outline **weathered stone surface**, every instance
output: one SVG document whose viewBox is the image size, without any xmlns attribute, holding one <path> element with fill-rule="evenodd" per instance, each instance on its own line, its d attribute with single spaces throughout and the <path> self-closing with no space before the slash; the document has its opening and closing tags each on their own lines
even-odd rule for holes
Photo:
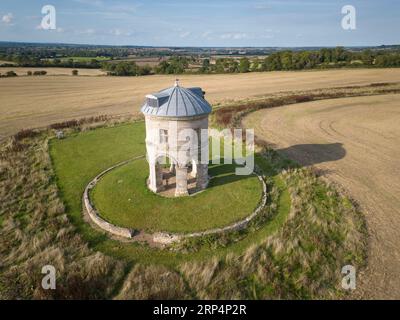
<svg viewBox="0 0 400 320">
<path fill-rule="evenodd" d="M 156 243 L 167 245 L 177 242 L 179 242 L 181 238 L 179 235 L 171 234 L 162 232 L 158 232 L 153 234 L 153 241 Z"/>
<path fill-rule="evenodd" d="M 146 125 L 146 146 L 150 172 L 148 183 L 149 189 L 156 193 L 163 190 L 163 179 L 162 175 L 158 174 L 157 164 L 165 158 L 168 158 L 171 164 L 171 173 L 175 171 L 177 183 L 175 195 L 180 196 L 188 195 L 187 186 L 186 181 L 186 191 L 183 182 L 183 174 L 179 177 L 178 167 L 186 167 L 191 163 L 193 166 L 192 176 L 197 177 L 197 165 L 201 160 L 201 154 L 206 154 L 208 160 L 208 115 L 203 115 L 194 117 L 174 118 L 166 118 L 149 115 L 145 115 Z M 207 185 L 207 179 L 203 177 L 200 184 L 203 190 Z M 187 174 L 184 179 L 187 180 Z M 207 171 L 206 177 L 209 176 Z"/>
<path fill-rule="evenodd" d="M 83 196 L 83 200 L 84 206 L 91 220 L 98 226 L 102 229 L 114 235 L 126 238 L 130 238 L 134 235 L 135 231 L 130 229 L 116 226 L 106 221 L 100 217 L 96 211 L 91 203 L 89 192 L 104 175 L 108 172 L 131 161 L 136 159 L 143 158 L 143 155 L 130 160 L 122 162 L 107 169 L 102 172 L 98 175 L 89 183 L 85 189 Z"/>
<path fill-rule="evenodd" d="M 196 183 L 197 187 L 199 190 L 203 190 L 207 188 L 209 181 L 208 169 L 208 165 L 206 164 L 198 164 L 197 167 L 197 178 Z"/>
<path fill-rule="evenodd" d="M 176 167 L 176 184 L 175 195 L 176 197 L 189 195 L 188 194 L 187 181 L 187 167 Z"/>
</svg>

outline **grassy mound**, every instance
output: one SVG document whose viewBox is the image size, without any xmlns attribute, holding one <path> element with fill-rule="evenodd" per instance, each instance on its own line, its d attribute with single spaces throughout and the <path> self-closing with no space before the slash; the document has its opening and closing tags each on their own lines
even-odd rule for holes
<svg viewBox="0 0 400 320">
<path fill-rule="evenodd" d="M 208 258 L 211 251 L 214 255 L 222 257 L 230 252 L 241 253 L 249 246 L 259 242 L 269 234 L 275 232 L 284 221 L 289 211 L 289 197 L 286 189 L 281 187 L 279 195 L 282 200 L 281 206 L 275 208 L 276 214 L 270 219 L 272 224 L 266 224 L 246 236 L 239 239 L 229 240 L 229 246 L 221 246 L 207 243 L 187 253 L 153 249 L 138 244 L 124 243 L 110 239 L 102 232 L 93 228 L 83 219 L 82 210 L 82 196 L 85 186 L 100 172 L 117 163 L 145 153 L 144 136 L 144 123 L 127 124 L 80 133 L 63 140 L 50 140 L 50 152 L 53 163 L 58 185 L 69 217 L 79 232 L 94 250 L 98 250 L 113 257 L 129 262 L 140 262 L 148 264 L 160 264 L 174 267 L 183 262 L 198 259 L 202 260 Z M 271 170 L 268 163 L 258 156 L 257 164 L 265 169 L 271 175 L 276 175 Z M 277 175 L 274 181 L 281 181 Z M 261 197 L 258 192 L 257 198 Z"/>
<path fill-rule="evenodd" d="M 166 198 L 155 194 L 148 189 L 145 183 L 148 173 L 148 165 L 146 160 L 140 159 L 111 171 L 100 180 L 92 192 L 93 203 L 103 218 L 116 225 L 136 229 L 143 229 L 148 231 L 191 232 L 226 226 L 249 216 L 257 206 L 262 196 L 262 186 L 256 175 L 246 176 L 235 176 L 235 165 L 210 165 L 209 173 L 212 177 L 209 187 L 201 193 L 189 197 L 175 198 Z"/>
<path fill-rule="evenodd" d="M 350 201 L 322 182 L 310 170 L 298 168 L 272 151 L 259 154 L 255 160 L 265 176 L 268 192 L 268 206 L 261 216 L 262 220 L 227 239 L 205 238 L 202 243 L 189 243 L 190 250 L 182 251 L 157 250 L 140 245 L 115 241 L 89 226 L 83 219 L 81 197 L 86 184 L 98 173 L 116 163 L 144 153 L 144 131 L 143 122 L 77 133 L 63 140 L 50 140 L 51 164 L 47 148 L 47 133 L 2 145 L 0 173 L 0 220 L 1 224 L 0 251 L 0 298 L 153 298 L 258 298 L 319 298 L 340 296 L 341 267 L 347 263 L 359 267 L 364 261 L 365 238 L 362 218 Z M 57 270 L 57 290 L 45 291 L 40 289 L 42 264 L 53 264 Z"/>
</svg>

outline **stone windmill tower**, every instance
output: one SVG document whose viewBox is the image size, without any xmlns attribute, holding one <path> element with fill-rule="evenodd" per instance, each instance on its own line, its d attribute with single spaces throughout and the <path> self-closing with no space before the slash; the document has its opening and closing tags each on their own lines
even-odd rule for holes
<svg viewBox="0 0 400 320">
<path fill-rule="evenodd" d="M 146 96 L 146 100 L 141 110 L 145 117 L 147 158 L 150 171 L 148 182 L 148 186 L 152 191 L 157 193 L 164 190 L 166 182 L 164 179 L 166 162 L 169 166 L 169 173 L 175 174 L 175 196 L 188 195 L 188 177 L 196 178 L 196 190 L 206 189 L 208 182 L 208 117 L 212 109 L 210 105 L 204 98 L 204 93 L 201 88 L 185 88 L 180 86 L 178 79 L 174 86 Z"/>
</svg>

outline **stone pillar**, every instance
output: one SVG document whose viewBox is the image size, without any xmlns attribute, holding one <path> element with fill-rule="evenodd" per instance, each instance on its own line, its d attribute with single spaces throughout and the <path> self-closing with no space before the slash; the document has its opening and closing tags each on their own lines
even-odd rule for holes
<svg viewBox="0 0 400 320">
<path fill-rule="evenodd" d="M 187 182 L 187 167 L 180 167 L 176 166 L 176 185 L 175 196 L 177 197 L 182 196 L 186 196 L 188 195 Z"/>
<path fill-rule="evenodd" d="M 195 161 L 193 159 L 192 162 L 192 167 L 191 176 L 195 178 L 196 178 L 197 174 L 197 165 Z"/>
<path fill-rule="evenodd" d="M 196 185 L 197 189 L 202 190 L 206 188 L 207 188 L 209 180 L 208 173 L 208 164 L 198 164 L 197 167 L 197 178 Z"/>
<path fill-rule="evenodd" d="M 157 185 L 156 168 L 156 164 L 149 162 L 149 172 L 148 185 L 149 189 L 153 191 L 153 192 L 157 192 Z"/>
<path fill-rule="evenodd" d="M 163 177 L 162 167 L 161 165 L 157 163 L 155 167 L 156 173 L 156 192 L 160 192 L 160 191 L 164 190 Z"/>
</svg>

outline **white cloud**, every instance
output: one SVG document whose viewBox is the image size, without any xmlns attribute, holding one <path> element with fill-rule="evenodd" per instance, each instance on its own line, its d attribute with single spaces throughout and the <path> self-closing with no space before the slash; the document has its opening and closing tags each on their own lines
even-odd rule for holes
<svg viewBox="0 0 400 320">
<path fill-rule="evenodd" d="M 132 3 L 127 4 L 119 1 L 113 1 L 113 3 L 107 3 L 101 0 L 73 0 L 78 3 L 95 7 L 103 11 L 97 12 L 95 13 L 98 14 L 105 14 L 116 13 L 129 14 L 136 13 L 137 9 L 142 5 L 138 4 Z"/>
<path fill-rule="evenodd" d="M 99 0 L 73 0 L 76 2 L 89 5 L 97 6 L 101 6 L 103 5 L 103 1 Z"/>
<path fill-rule="evenodd" d="M 259 4 L 255 4 L 254 7 L 255 9 L 260 10 L 266 10 L 271 9 L 271 6 L 265 3 L 257 3 Z"/>
<path fill-rule="evenodd" d="M 59 33 L 65 33 L 66 31 L 66 29 L 65 28 L 57 27 L 57 29 L 55 31 Z M 41 24 L 40 24 L 36 26 L 35 29 L 38 30 L 44 30 Z M 50 30 L 45 30 L 48 31 Z M 52 29 L 51 31 L 53 31 Z"/>
<path fill-rule="evenodd" d="M 95 30 L 91 28 L 87 29 L 82 32 L 85 34 L 92 35 L 96 33 L 96 30 Z"/>
<path fill-rule="evenodd" d="M 186 38 L 187 37 L 192 33 L 188 31 L 187 32 L 183 32 L 179 35 L 180 37 L 181 38 Z"/>
<path fill-rule="evenodd" d="M 238 33 L 233 35 L 233 39 L 241 39 L 246 38 L 248 37 L 246 33 Z"/>
<path fill-rule="evenodd" d="M 238 40 L 246 38 L 248 38 L 248 35 L 245 33 L 226 33 L 219 36 L 223 39 L 231 39 Z"/>
<path fill-rule="evenodd" d="M 79 35 L 92 35 L 96 34 L 96 30 L 91 28 L 87 28 L 89 29 L 81 30 L 75 30 L 74 32 Z"/>
<path fill-rule="evenodd" d="M 211 31 L 207 31 L 203 33 L 202 33 L 201 37 L 204 38 L 210 39 L 211 38 L 210 36 L 214 33 Z"/>
<path fill-rule="evenodd" d="M 12 20 L 13 22 L 14 17 L 12 13 L 8 13 L 2 17 L 2 22 L 7 25 L 12 25 Z"/>
<path fill-rule="evenodd" d="M 116 36 L 128 36 L 128 37 L 133 35 L 133 33 L 131 32 L 126 31 L 116 28 L 118 29 L 114 29 L 110 31 L 110 34 Z"/>
</svg>

